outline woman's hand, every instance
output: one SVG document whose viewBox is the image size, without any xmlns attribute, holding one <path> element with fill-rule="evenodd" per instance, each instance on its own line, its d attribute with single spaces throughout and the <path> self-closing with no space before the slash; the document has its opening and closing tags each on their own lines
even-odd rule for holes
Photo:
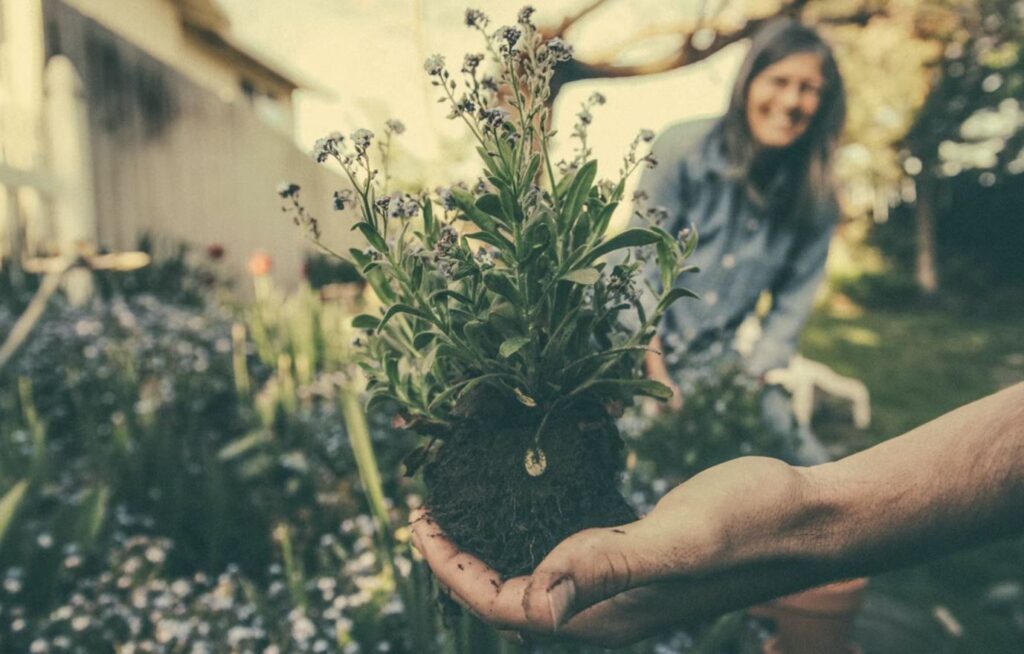
<svg viewBox="0 0 1024 654">
<path fill-rule="evenodd" d="M 648 378 L 666 385 L 672 390 L 672 398 L 665 403 L 658 405 L 661 412 L 670 411 L 677 412 L 683 410 L 684 400 L 680 388 L 674 381 L 668 371 L 662 352 L 662 343 L 659 335 L 655 335 L 650 341 L 645 358 L 645 370 Z"/>
<path fill-rule="evenodd" d="M 646 517 L 620 527 L 591 529 L 575 534 L 558 545 L 539 565 L 532 575 L 505 579 L 474 556 L 460 551 L 431 519 L 429 513 L 418 511 L 412 517 L 413 541 L 440 582 L 461 605 L 498 629 L 519 634 L 528 640 L 556 637 L 608 647 L 624 646 L 674 626 L 686 626 L 773 595 L 745 577 L 718 573 L 733 568 L 736 562 L 759 558 L 764 538 L 778 530 L 778 506 L 793 505 L 794 496 L 804 492 L 802 476 L 799 470 L 772 459 L 749 457 L 714 467 L 669 492 Z M 736 541 L 738 527 L 763 538 Z"/>
</svg>

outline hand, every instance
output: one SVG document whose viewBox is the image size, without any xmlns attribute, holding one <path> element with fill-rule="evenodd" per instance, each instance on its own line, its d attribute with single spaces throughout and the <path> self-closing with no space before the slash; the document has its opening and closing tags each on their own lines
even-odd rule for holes
<svg viewBox="0 0 1024 654">
<path fill-rule="evenodd" d="M 661 383 L 670 388 L 673 396 L 666 402 L 658 404 L 658 413 L 679 412 L 683 409 L 684 400 L 681 390 L 669 373 L 661 350 L 662 346 L 660 337 L 656 335 L 652 339 L 645 357 L 645 366 L 648 378 Z"/>
<path fill-rule="evenodd" d="M 619 527 L 583 530 L 562 542 L 542 561 L 532 575 L 505 579 L 477 558 L 458 549 L 422 509 L 412 515 L 413 541 L 453 600 L 498 629 L 534 640 L 554 637 L 608 647 L 624 646 L 675 626 L 686 626 L 773 595 L 746 574 L 729 574 L 733 562 L 756 557 L 760 539 L 737 542 L 732 533 L 738 524 L 753 533 L 769 537 L 779 516 L 770 509 L 786 503 L 802 483 L 798 470 L 776 460 L 748 457 L 714 467 L 669 492 L 645 518 Z"/>
</svg>

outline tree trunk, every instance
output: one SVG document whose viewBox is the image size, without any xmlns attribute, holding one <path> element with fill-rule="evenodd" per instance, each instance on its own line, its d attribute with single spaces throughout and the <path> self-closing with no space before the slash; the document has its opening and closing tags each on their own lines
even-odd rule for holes
<svg viewBox="0 0 1024 654">
<path fill-rule="evenodd" d="M 935 185 L 923 180 L 919 185 L 919 194 L 916 209 L 917 252 L 915 268 L 915 277 L 921 291 L 927 295 L 933 295 L 939 289 L 939 279 L 937 265 L 935 234 Z"/>
</svg>

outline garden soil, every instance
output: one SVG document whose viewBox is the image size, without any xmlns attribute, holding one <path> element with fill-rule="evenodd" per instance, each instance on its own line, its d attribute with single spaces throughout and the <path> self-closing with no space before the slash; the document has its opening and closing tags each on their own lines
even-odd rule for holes
<svg viewBox="0 0 1024 654">
<path fill-rule="evenodd" d="M 582 529 L 620 525 L 635 520 L 636 515 L 618 491 L 623 465 L 623 443 L 614 422 L 600 404 L 581 404 L 551 413 L 538 444 L 546 463 L 542 474 L 532 476 L 526 466 L 541 418 L 541 410 L 475 396 L 464 422 L 443 442 L 423 472 L 428 491 L 426 503 L 435 521 L 459 548 L 476 556 L 506 577 L 529 574 L 560 541 Z"/>
</svg>

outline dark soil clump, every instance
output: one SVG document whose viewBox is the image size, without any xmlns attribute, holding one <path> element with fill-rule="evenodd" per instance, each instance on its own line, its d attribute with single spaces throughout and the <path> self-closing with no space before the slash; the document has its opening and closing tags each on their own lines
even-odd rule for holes
<svg viewBox="0 0 1024 654">
<path fill-rule="evenodd" d="M 477 408 L 456 432 L 447 437 L 423 472 L 428 491 L 426 502 L 433 519 L 461 549 L 476 556 L 507 577 L 528 574 L 563 539 L 586 528 L 616 526 L 637 519 L 617 489 L 623 466 L 623 444 L 614 423 L 600 405 L 579 405 L 552 413 L 546 424 L 539 445 L 547 464 L 542 475 L 530 476 L 525 464 L 540 421 L 539 409 L 487 405 Z"/>
</svg>

